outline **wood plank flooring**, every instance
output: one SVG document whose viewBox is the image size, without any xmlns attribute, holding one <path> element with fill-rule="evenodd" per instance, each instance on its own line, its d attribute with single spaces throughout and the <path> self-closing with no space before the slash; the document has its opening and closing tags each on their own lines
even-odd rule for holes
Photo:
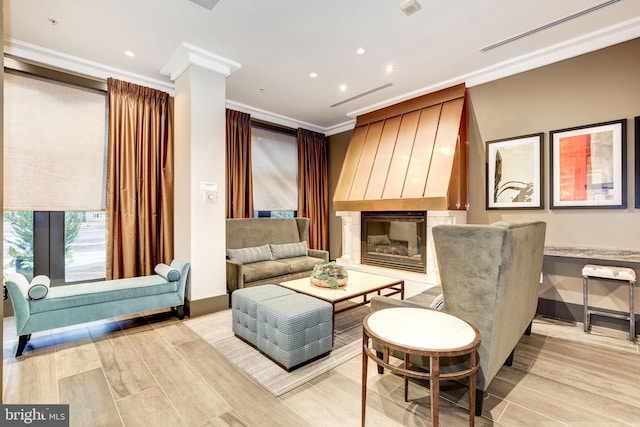
<svg viewBox="0 0 640 427">
<path fill-rule="evenodd" d="M 361 360 L 359 356 L 306 384 L 276 398 L 231 364 L 188 327 L 184 322 L 207 322 L 207 316 L 181 321 L 159 311 L 34 334 L 23 357 L 13 358 L 17 341 L 13 319 L 5 319 L 3 354 L 4 372 L 4 403 L 69 403 L 71 425 L 81 426 L 360 426 Z M 513 367 L 503 367 L 490 386 L 482 417 L 475 419 L 478 426 L 625 426 L 640 426 L 640 354 L 638 346 L 626 340 L 626 333 L 595 327 L 589 335 L 582 334 L 582 325 L 538 317 L 534 322 L 532 336 L 524 336 L 516 349 Z M 374 364 L 370 362 L 366 426 L 430 426 L 429 388 L 424 384 L 411 382 L 408 402 L 404 402 L 402 378 L 390 374 L 378 375 Z M 441 401 L 441 426 L 468 426 L 466 388 L 454 383 L 444 383 Z"/>
</svg>

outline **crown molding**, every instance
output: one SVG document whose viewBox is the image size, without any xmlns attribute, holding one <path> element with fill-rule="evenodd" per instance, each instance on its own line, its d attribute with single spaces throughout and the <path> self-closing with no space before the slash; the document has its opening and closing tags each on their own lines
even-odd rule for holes
<svg viewBox="0 0 640 427">
<path fill-rule="evenodd" d="M 174 86 L 172 82 L 153 79 L 133 73 L 81 58 L 14 39 L 4 39 L 4 52 L 16 58 L 42 66 L 63 70 L 86 77 L 95 78 L 106 81 L 110 77 L 119 79 L 160 90 L 169 93 L 172 97 L 174 94 Z"/>
<path fill-rule="evenodd" d="M 285 116 L 230 100 L 226 100 L 226 108 L 250 114 L 252 118 L 263 121 L 294 129 L 301 128 L 324 134 L 325 136 L 329 136 L 354 129 L 356 121 L 355 119 L 350 119 L 342 123 L 327 127 L 320 126 Z"/>
<path fill-rule="evenodd" d="M 169 76 L 173 82 L 186 70 L 189 65 L 195 65 L 223 75 L 227 77 L 241 68 L 240 64 L 197 47 L 188 43 L 183 42 L 177 49 L 160 71 L 161 74 Z"/>
<path fill-rule="evenodd" d="M 227 108 L 246 113 L 251 115 L 252 118 L 294 129 L 302 128 L 316 132 L 322 133 L 324 134 L 326 129 L 322 127 L 309 123 L 297 120 L 283 115 L 260 109 L 234 101 L 226 99 L 226 106 Z"/>
<path fill-rule="evenodd" d="M 423 95 L 459 84 L 465 83 L 467 87 L 471 87 L 497 80 L 567 59 L 611 46 L 640 37 L 640 16 L 609 27 L 557 44 L 479 70 L 443 81 L 354 111 L 348 112 L 346 116 L 355 118 L 360 115 Z"/>
</svg>

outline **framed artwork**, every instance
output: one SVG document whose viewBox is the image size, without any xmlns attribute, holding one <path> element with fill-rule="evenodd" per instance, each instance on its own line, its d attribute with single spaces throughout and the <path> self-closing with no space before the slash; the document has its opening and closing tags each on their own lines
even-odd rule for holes
<svg viewBox="0 0 640 427">
<path fill-rule="evenodd" d="M 635 208 L 640 208 L 640 116 L 636 116 L 634 120 L 635 126 Z"/>
<path fill-rule="evenodd" d="M 487 184 L 486 195 L 486 209 L 543 209 L 543 175 L 542 171 L 543 157 L 543 133 L 533 134 L 486 142 L 486 180 Z"/>
<path fill-rule="evenodd" d="M 565 129 L 550 132 L 550 172 L 551 180 L 550 190 L 551 208 L 626 208 L 626 119 Z"/>
</svg>

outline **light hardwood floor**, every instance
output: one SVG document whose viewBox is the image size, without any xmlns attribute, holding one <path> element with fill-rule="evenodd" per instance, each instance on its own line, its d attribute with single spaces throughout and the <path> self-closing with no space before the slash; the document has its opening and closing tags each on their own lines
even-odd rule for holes
<svg viewBox="0 0 640 427">
<path fill-rule="evenodd" d="M 361 360 L 359 356 L 277 399 L 232 365 L 181 321 L 161 313 L 149 313 L 143 316 L 94 323 L 34 335 L 24 357 L 13 358 L 17 342 L 13 319 L 5 319 L 4 366 L 4 403 L 70 403 L 71 426 L 360 426 Z M 534 321 L 532 336 L 523 337 L 516 350 L 513 367 L 503 367 L 490 386 L 482 417 L 476 419 L 476 425 L 519 426 L 576 425 L 605 426 L 640 425 L 640 355 L 638 347 L 627 340 L 625 333 L 597 327 L 588 335 L 582 334 L 582 325 L 540 318 Z M 423 385 L 411 382 L 409 402 L 404 403 L 402 378 L 389 374 L 377 375 L 374 363 L 369 364 L 367 426 L 429 426 L 429 389 Z M 441 402 L 441 426 L 468 425 L 465 388 L 455 384 L 444 384 Z"/>
</svg>

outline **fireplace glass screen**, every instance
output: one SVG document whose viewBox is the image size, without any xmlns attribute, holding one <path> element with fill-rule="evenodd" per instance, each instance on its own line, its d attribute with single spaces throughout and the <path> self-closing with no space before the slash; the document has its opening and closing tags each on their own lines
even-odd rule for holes
<svg viewBox="0 0 640 427">
<path fill-rule="evenodd" d="M 419 272 L 425 272 L 426 259 L 425 254 L 426 233 L 425 212 L 362 212 L 362 263 L 366 264 Z"/>
</svg>

